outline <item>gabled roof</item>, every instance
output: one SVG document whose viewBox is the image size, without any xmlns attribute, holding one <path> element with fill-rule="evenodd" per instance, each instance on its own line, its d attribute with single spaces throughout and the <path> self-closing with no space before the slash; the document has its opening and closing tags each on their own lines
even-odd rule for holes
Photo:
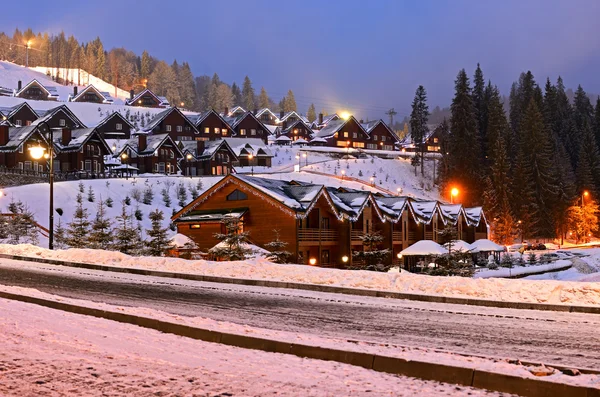
<svg viewBox="0 0 600 397">
<path fill-rule="evenodd" d="M 135 129 L 134 125 L 123 116 L 120 112 L 116 111 L 115 111 L 108 114 L 94 127 L 99 128 L 103 126 L 114 117 L 116 117 L 126 124 L 132 129 Z"/>
<path fill-rule="evenodd" d="M 267 113 L 271 114 L 275 119 L 275 121 L 280 121 L 277 115 L 268 108 L 262 108 L 258 110 L 256 114 L 256 117 L 259 117 L 263 115 L 261 114 Z"/>
<path fill-rule="evenodd" d="M 413 199 L 409 200 L 409 204 L 416 222 L 420 223 L 429 224 L 437 212 L 441 213 L 438 201 L 424 201 Z"/>
<path fill-rule="evenodd" d="M 466 220 L 466 215 L 463 206 L 460 204 L 446 204 L 440 203 L 439 208 L 440 206 L 440 211 L 444 224 L 456 225 L 459 221 L 461 214 Z"/>
<path fill-rule="evenodd" d="M 380 195 L 376 195 L 374 199 L 378 207 L 382 213 L 384 217 L 392 221 L 397 222 L 401 217 L 404 212 L 407 208 L 409 199 L 406 197 L 398 196 Z"/>
<path fill-rule="evenodd" d="M 12 107 L 9 107 L 0 109 L 0 113 L 1 115 L 6 117 L 7 119 L 12 117 L 24 107 L 28 108 L 33 114 L 37 116 L 38 115 L 29 104 L 25 101 L 21 103 Z"/>
<path fill-rule="evenodd" d="M 179 144 L 184 158 L 188 153 L 192 155 L 195 160 L 201 160 L 212 159 L 214 156 L 220 149 L 225 148 L 229 151 L 234 158 L 233 160 L 236 161 L 237 157 L 235 153 L 231 148 L 227 142 L 223 140 L 218 140 L 214 141 L 205 141 L 204 149 L 202 153 L 197 153 L 197 141 L 180 141 Z"/>
<path fill-rule="evenodd" d="M 238 105 L 229 110 L 228 114 L 224 115 L 226 117 L 231 117 L 232 114 L 240 111 L 244 113 L 246 113 L 246 110 L 241 106 Z"/>
<path fill-rule="evenodd" d="M 165 97 L 159 96 L 153 93 L 150 89 L 146 88 L 132 98 L 125 101 L 126 105 L 133 105 L 144 95 L 148 93 L 156 99 L 159 104 L 159 106 L 170 106 L 169 102 L 168 101 Z"/>
<path fill-rule="evenodd" d="M 37 79 L 34 79 L 31 81 L 23 87 L 18 91 L 15 94 L 17 97 L 32 85 L 38 85 L 41 89 L 45 91 L 49 97 L 56 98 L 60 97 L 59 96 L 58 91 L 57 93 L 56 87 L 42 85 Z"/>
<path fill-rule="evenodd" d="M 323 117 L 323 123 L 319 123 L 319 122 L 318 118 L 312 122 L 312 124 L 313 128 L 317 128 L 322 127 L 328 124 L 332 121 L 339 120 L 340 116 L 335 113 L 331 114 Z"/>
<path fill-rule="evenodd" d="M 164 120 L 169 115 L 174 112 L 178 113 L 181 117 L 191 125 L 195 132 L 199 132 L 196 127 L 193 122 L 192 122 L 176 107 L 170 107 L 156 114 L 150 121 L 142 130 L 148 132 L 150 132 Z"/>
<path fill-rule="evenodd" d="M 300 119 L 293 123 L 285 129 L 281 131 L 282 134 L 286 134 L 293 131 L 293 128 L 297 128 L 298 123 L 299 124 L 303 127 L 311 134 L 314 133 L 312 129 L 304 120 Z"/>
<path fill-rule="evenodd" d="M 83 95 L 89 91 L 93 91 L 98 95 L 101 97 L 103 103 L 107 104 L 111 104 L 115 101 L 114 100 L 110 95 L 108 92 L 102 92 L 97 89 L 92 85 L 90 84 L 78 93 L 79 94 L 72 98 L 71 99 L 72 102 L 76 102 Z"/>
<path fill-rule="evenodd" d="M 147 135 L 146 142 L 146 148 L 140 151 L 138 148 L 139 139 L 137 136 L 128 140 L 121 150 L 118 154 L 120 155 L 124 149 L 128 147 L 136 152 L 139 157 L 144 157 L 151 156 L 162 146 L 167 142 L 170 142 L 174 149 L 179 153 L 179 158 L 184 155 L 179 147 L 167 133 L 159 134 Z"/>
<path fill-rule="evenodd" d="M 195 117 L 194 125 L 197 127 L 209 116 L 212 114 L 216 115 L 229 129 L 232 134 L 234 132 L 231 126 L 225 119 L 223 116 L 213 109 L 210 109 L 210 110 L 200 113 Z M 189 118 L 191 122 L 193 116 L 191 117 L 187 117 Z"/>
<path fill-rule="evenodd" d="M 269 147 L 265 144 L 263 140 L 259 138 L 237 138 L 227 137 L 221 139 L 226 142 L 238 158 L 240 155 L 245 156 L 251 153 L 256 156 L 265 157 L 274 157 Z"/>
<path fill-rule="evenodd" d="M 95 135 L 104 147 L 108 153 L 112 153 L 111 149 L 106 142 L 98 132 L 96 128 L 82 128 L 71 130 L 71 139 L 67 145 L 63 145 L 61 142 L 61 138 L 60 134 L 54 134 L 54 145 L 58 150 L 60 152 L 75 152 L 81 150 L 82 146 L 85 144 Z"/>
<path fill-rule="evenodd" d="M 301 115 L 295 111 L 288 111 L 278 120 L 281 122 L 285 121 L 289 118 L 294 116 L 300 120 L 302 120 L 306 123 L 308 123 L 308 119 L 305 116 Z"/>
<path fill-rule="evenodd" d="M 333 136 L 337 132 L 341 131 L 348 122 L 353 121 L 357 124 L 360 130 L 365 134 L 368 139 L 369 135 L 362 125 L 353 117 L 355 116 L 350 116 L 347 120 L 341 119 L 333 121 L 328 124 L 316 133 L 316 137 L 324 138 L 328 138 Z"/>
<path fill-rule="evenodd" d="M 36 120 L 31 124 L 38 125 L 42 122 L 46 122 L 56 115 L 61 109 L 66 115 L 66 116 L 70 118 L 77 128 L 86 128 L 85 124 L 79 120 L 75 114 L 70 110 L 68 106 L 64 105 L 60 105 L 60 106 L 53 108 L 49 110 L 41 117 Z"/>
<path fill-rule="evenodd" d="M 0 146 L 0 152 L 14 152 L 18 150 L 21 145 L 29 139 L 34 134 L 38 133 L 40 140 L 47 144 L 47 141 L 43 135 L 39 133 L 37 126 L 31 125 L 29 126 L 19 127 L 13 128 L 9 128 L 9 140 L 7 144 L 3 146 Z"/>
<path fill-rule="evenodd" d="M 465 217 L 467 225 L 477 227 L 480 223 L 482 219 L 487 226 L 488 224 L 482 207 L 473 207 L 471 208 L 464 208 L 464 210 L 466 217 Z"/>
<path fill-rule="evenodd" d="M 384 126 L 392 137 L 394 138 L 395 142 L 396 143 L 401 142 L 395 133 L 383 120 L 379 119 L 380 120 L 375 120 L 364 123 L 362 123 L 363 128 L 365 129 L 367 133 L 371 136 L 371 132 L 380 124 Z"/>
<path fill-rule="evenodd" d="M 250 117 L 251 117 L 262 127 L 263 131 L 264 131 L 268 133 L 270 130 L 251 112 L 244 112 L 246 113 L 240 115 L 236 117 L 224 117 L 223 119 L 230 125 L 232 129 L 235 129 L 245 118 Z"/>
</svg>

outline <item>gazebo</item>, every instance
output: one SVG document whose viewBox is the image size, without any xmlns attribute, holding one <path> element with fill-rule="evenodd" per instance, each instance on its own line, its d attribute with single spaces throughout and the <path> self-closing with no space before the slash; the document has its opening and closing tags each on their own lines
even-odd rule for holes
<svg viewBox="0 0 600 397">
<path fill-rule="evenodd" d="M 488 239 L 480 239 L 473 242 L 470 246 L 477 250 L 477 252 L 484 256 L 484 259 L 486 254 L 493 253 L 494 257 L 496 261 L 500 261 L 500 253 L 506 250 L 504 246 L 497 244 L 492 241 Z"/>
<path fill-rule="evenodd" d="M 287 136 L 285 135 L 281 135 L 275 139 L 275 143 L 278 145 L 286 145 L 290 144 L 291 139 Z"/>
<path fill-rule="evenodd" d="M 431 240 L 421 240 L 401 251 L 400 254 L 403 259 L 405 269 L 411 271 L 417 268 L 417 259 L 424 259 L 429 257 L 447 254 L 448 250 L 443 246 Z"/>
<path fill-rule="evenodd" d="M 328 143 L 327 142 L 324 138 L 316 137 L 309 142 L 310 147 L 311 146 L 324 146 Z"/>
<path fill-rule="evenodd" d="M 292 142 L 293 145 L 305 145 L 309 142 L 302 138 L 300 138 Z"/>
</svg>

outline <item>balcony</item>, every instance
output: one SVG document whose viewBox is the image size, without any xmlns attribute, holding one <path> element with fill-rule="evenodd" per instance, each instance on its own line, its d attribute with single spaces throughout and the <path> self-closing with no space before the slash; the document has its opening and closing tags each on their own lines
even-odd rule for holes
<svg viewBox="0 0 600 397">
<path fill-rule="evenodd" d="M 308 228 L 298 229 L 298 240 L 301 242 L 305 242 L 309 241 L 314 242 L 338 242 L 338 235 L 337 231 L 329 229 Z"/>
<path fill-rule="evenodd" d="M 351 230 L 351 241 L 362 241 L 361 238 L 361 236 L 365 233 L 361 230 Z"/>
<path fill-rule="evenodd" d="M 402 232 L 400 231 L 394 231 L 392 237 L 394 242 L 401 242 L 402 240 Z"/>
<path fill-rule="evenodd" d="M 433 240 L 433 231 L 429 232 L 426 231 L 425 234 L 425 240 Z"/>
</svg>

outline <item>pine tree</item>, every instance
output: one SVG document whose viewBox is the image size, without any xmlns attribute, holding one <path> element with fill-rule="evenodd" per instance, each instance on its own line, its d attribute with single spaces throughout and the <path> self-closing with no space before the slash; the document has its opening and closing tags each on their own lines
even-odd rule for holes
<svg viewBox="0 0 600 397">
<path fill-rule="evenodd" d="M 448 170 L 447 179 L 442 181 L 442 190 L 451 182 L 458 183 L 461 187 L 463 203 L 469 205 L 480 203 L 481 199 L 481 167 L 480 160 L 481 146 L 478 137 L 477 119 L 467 75 L 464 69 L 458 73 L 455 83 L 455 95 L 452 102 L 450 123 L 452 132 L 449 141 Z"/>
<path fill-rule="evenodd" d="M 234 82 L 231 87 L 231 89 L 233 97 L 233 106 L 241 106 L 243 102 L 242 98 L 242 94 L 240 89 L 238 85 Z"/>
<path fill-rule="evenodd" d="M 163 219 L 164 221 L 164 216 L 163 212 L 157 209 L 151 213 L 150 211 L 149 217 L 151 221 L 151 229 L 146 231 L 151 240 L 146 242 L 150 255 L 155 256 L 164 256 L 166 252 L 170 249 L 170 242 L 167 236 L 167 232 L 168 228 L 161 228 Z"/>
<path fill-rule="evenodd" d="M 429 109 L 427 103 L 427 96 L 426 91 L 421 84 L 416 90 L 414 99 L 412 105 L 412 110 L 410 118 L 411 134 L 412 141 L 416 147 L 417 153 L 414 157 L 419 156 L 419 162 L 412 165 L 416 165 L 420 164 L 421 168 L 421 175 L 424 176 L 424 165 L 425 141 L 427 136 L 428 130 L 427 124 L 429 115 Z"/>
<path fill-rule="evenodd" d="M 308 109 L 307 113 L 307 117 L 310 123 L 314 122 L 317 118 L 315 107 L 313 103 L 312 102 Z"/>
<path fill-rule="evenodd" d="M 96 63 L 94 71 L 95 76 L 101 79 L 106 79 L 106 59 L 103 45 L 99 37 L 97 37 L 96 42 Z"/>
<path fill-rule="evenodd" d="M 297 113 L 297 106 L 296 102 L 295 97 L 292 90 L 290 89 L 287 94 L 285 98 L 285 111 L 287 112 L 292 111 L 296 111 Z"/>
<path fill-rule="evenodd" d="M 569 229 L 575 236 L 577 244 L 581 241 L 589 242 L 591 236 L 599 231 L 599 224 L 598 213 L 600 212 L 600 208 L 597 203 L 597 202 L 589 198 L 584 202 L 579 202 L 569 207 L 567 212 L 568 214 L 568 223 Z"/>
<path fill-rule="evenodd" d="M 382 235 L 377 231 L 369 233 L 365 233 L 360 236 L 364 249 L 361 251 L 353 251 L 353 260 L 362 264 L 355 266 L 355 268 L 363 270 L 381 271 L 385 272 L 389 270 L 390 265 L 382 263 L 391 253 L 390 249 L 380 249 L 379 247 L 382 243 L 384 239 Z"/>
<path fill-rule="evenodd" d="M 14 201 L 10 203 L 8 208 L 12 215 L 4 227 L 4 231 L 7 236 L 7 240 L 11 244 L 29 243 L 35 245 L 38 243 L 38 229 L 33 214 L 25 204 L 20 201 L 14 202 Z"/>
<path fill-rule="evenodd" d="M 484 160 L 488 154 L 488 148 L 487 144 L 488 140 L 486 135 L 487 127 L 487 118 L 488 107 L 487 100 L 488 96 L 492 94 L 491 89 L 491 82 L 489 85 L 489 89 L 486 88 L 484 76 L 479 63 L 478 62 L 473 81 L 473 89 L 472 94 L 477 120 L 479 139 L 482 151 L 480 157 Z"/>
<path fill-rule="evenodd" d="M 66 246 L 66 231 L 62 224 L 61 220 L 59 217 L 57 226 L 54 231 L 54 248 L 59 249 L 64 249 Z"/>
<path fill-rule="evenodd" d="M 289 244 L 286 242 L 281 240 L 279 230 L 273 230 L 275 236 L 274 240 L 264 245 L 270 252 L 269 260 L 270 260 L 276 263 L 283 264 L 288 263 L 289 258 L 293 255 L 291 252 L 285 250 L 285 247 Z"/>
<path fill-rule="evenodd" d="M 151 70 L 150 71 L 151 65 L 151 59 L 148 52 L 145 49 L 142 54 L 141 61 L 141 67 L 140 74 L 142 79 L 146 79 L 150 76 Z"/>
<path fill-rule="evenodd" d="M 143 204 L 147 205 L 151 205 L 154 197 L 154 193 L 152 187 L 150 186 L 148 186 L 144 189 L 143 194 L 143 198 L 142 200 Z"/>
<path fill-rule="evenodd" d="M 127 206 L 123 201 L 122 206 L 122 211 L 120 215 L 116 217 L 117 223 L 117 227 L 113 230 L 114 242 L 114 248 L 118 251 L 130 255 L 134 253 L 139 247 L 139 237 L 137 229 L 133 224 L 132 215 L 127 213 L 126 207 Z"/>
<path fill-rule="evenodd" d="M 94 202 L 95 200 L 95 195 L 92 187 L 91 184 L 88 188 L 88 192 L 87 197 L 88 202 Z"/>
<path fill-rule="evenodd" d="M 221 260 L 235 261 L 236 260 L 244 260 L 253 250 L 244 247 L 245 241 L 249 234 L 249 232 L 240 232 L 240 219 L 232 216 L 225 216 L 222 221 L 226 231 L 226 233 L 215 233 L 213 237 L 222 242 L 208 251 L 214 258 Z"/>
<path fill-rule="evenodd" d="M 89 244 L 90 248 L 105 250 L 107 250 L 111 248 L 113 240 L 111 220 L 107 217 L 105 204 L 101 198 L 98 203 L 96 215 L 91 225 L 91 231 L 89 235 Z"/>
<path fill-rule="evenodd" d="M 255 93 L 250 78 L 246 75 L 243 84 L 242 94 L 243 106 L 246 110 L 251 111 L 255 108 Z"/>
<path fill-rule="evenodd" d="M 88 245 L 88 239 L 90 224 L 88 217 L 88 213 L 87 209 L 83 208 L 83 204 L 81 202 L 77 204 L 76 209 L 71 222 L 68 224 L 68 228 L 66 232 L 66 244 L 73 248 L 86 248 Z"/>
<path fill-rule="evenodd" d="M 261 87 L 261 90 L 259 98 L 259 108 L 268 108 L 269 106 L 269 98 L 266 91 L 264 87 Z"/>
</svg>

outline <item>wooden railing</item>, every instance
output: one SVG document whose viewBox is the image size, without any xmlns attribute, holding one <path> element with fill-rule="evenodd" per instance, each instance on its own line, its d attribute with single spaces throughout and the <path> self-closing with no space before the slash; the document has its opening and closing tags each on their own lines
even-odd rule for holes
<svg viewBox="0 0 600 397">
<path fill-rule="evenodd" d="M 426 230 L 425 235 L 425 240 L 433 240 L 433 232 L 427 232 Z"/>
<path fill-rule="evenodd" d="M 361 230 L 351 230 L 351 241 L 361 241 L 361 236 L 365 233 Z"/>
<path fill-rule="evenodd" d="M 337 231 L 329 229 L 305 228 L 298 230 L 298 237 L 299 241 L 337 241 L 338 237 Z"/>
<path fill-rule="evenodd" d="M 416 232 L 412 231 L 409 231 L 408 234 L 408 240 L 411 241 L 415 241 L 416 239 Z"/>
<path fill-rule="evenodd" d="M 402 232 L 400 231 L 394 231 L 393 234 L 392 239 L 393 237 L 393 241 L 402 241 Z"/>
</svg>

